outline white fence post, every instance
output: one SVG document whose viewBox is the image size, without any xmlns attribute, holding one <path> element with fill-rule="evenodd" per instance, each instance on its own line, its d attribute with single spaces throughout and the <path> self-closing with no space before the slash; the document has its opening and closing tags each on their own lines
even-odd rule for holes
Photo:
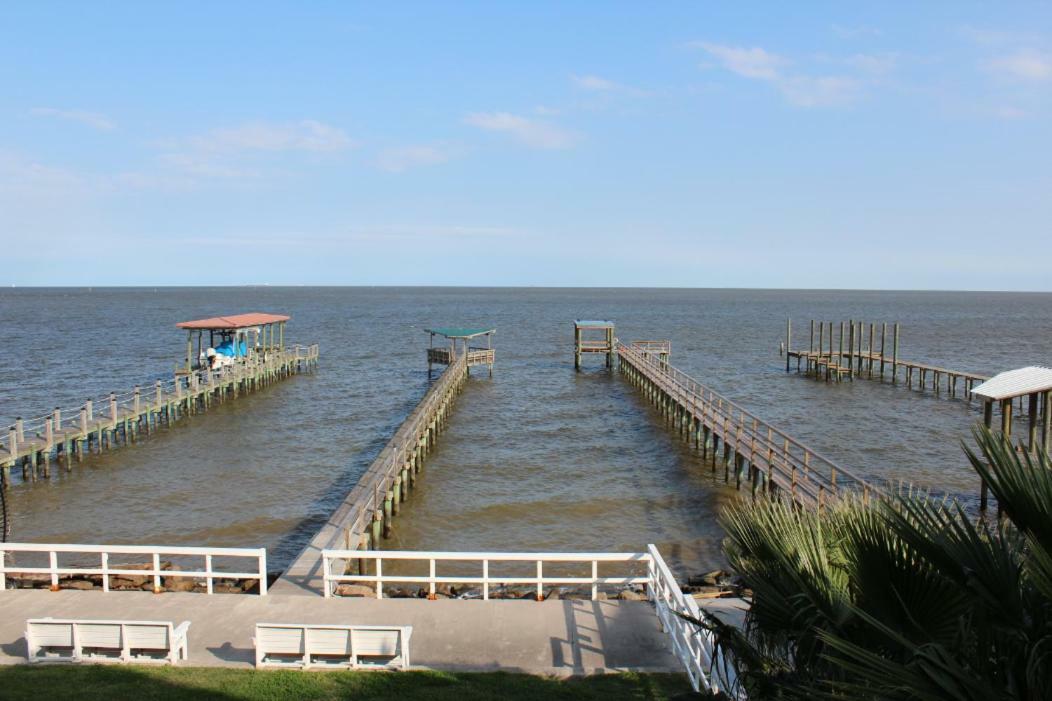
<svg viewBox="0 0 1052 701">
<path fill-rule="evenodd" d="M 259 578 L 259 586 L 258 588 L 260 596 L 266 596 L 268 589 L 267 574 L 266 551 L 264 548 L 260 548 L 258 560 Z"/>
</svg>

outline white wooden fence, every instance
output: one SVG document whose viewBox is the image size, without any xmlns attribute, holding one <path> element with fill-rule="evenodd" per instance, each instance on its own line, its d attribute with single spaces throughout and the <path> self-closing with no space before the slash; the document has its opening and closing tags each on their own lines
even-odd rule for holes
<svg viewBox="0 0 1052 701">
<path fill-rule="evenodd" d="M 616 562 L 648 563 L 650 556 L 646 553 L 532 553 L 335 550 L 323 550 L 324 596 L 331 596 L 336 585 L 342 582 L 375 582 L 376 598 L 383 598 L 383 583 L 416 583 L 429 585 L 430 594 L 436 594 L 436 584 L 466 584 L 481 585 L 483 598 L 488 600 L 491 586 L 534 584 L 539 599 L 543 594 L 543 587 L 547 585 L 590 585 L 592 598 L 596 598 L 599 585 L 624 586 L 647 584 L 647 576 L 627 574 L 615 577 L 599 577 L 598 572 L 599 563 Z M 430 572 L 426 575 L 383 574 L 383 560 L 428 562 Z M 544 563 L 565 563 L 590 564 L 591 575 L 578 577 L 545 575 Z M 475 562 L 480 568 L 479 575 L 438 575 L 436 568 L 436 562 Z M 536 564 L 535 575 L 507 574 L 490 574 L 490 564 L 507 562 L 531 562 Z M 375 575 L 338 574 L 333 567 L 351 560 L 371 560 L 375 562 Z"/>
<path fill-rule="evenodd" d="M 60 576 L 86 575 L 101 576 L 102 590 L 108 592 L 110 588 L 109 576 L 138 577 L 153 577 L 154 590 L 161 590 L 162 577 L 205 579 L 207 594 L 213 594 L 214 579 L 253 579 L 259 582 L 258 595 L 267 595 L 266 549 L 262 548 L 225 548 L 162 546 L 2 543 L 0 547 L 0 590 L 6 589 L 7 574 L 50 574 L 51 588 L 58 589 Z M 161 570 L 161 556 L 197 556 L 203 558 L 203 570 Z M 125 555 L 148 556 L 152 566 L 144 569 L 127 569 L 109 566 L 110 555 Z M 254 561 L 255 571 L 235 572 L 213 569 L 214 558 L 246 558 Z M 58 557 L 60 553 L 78 555 L 99 555 L 99 567 L 59 566 Z M 48 556 L 48 566 L 31 566 L 8 563 L 8 553 L 42 553 Z"/>
</svg>

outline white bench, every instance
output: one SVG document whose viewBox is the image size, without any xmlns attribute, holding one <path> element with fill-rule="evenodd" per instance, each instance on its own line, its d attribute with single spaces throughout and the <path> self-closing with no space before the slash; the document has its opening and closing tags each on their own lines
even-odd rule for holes
<svg viewBox="0 0 1052 701">
<path fill-rule="evenodd" d="M 95 620 L 70 620 L 45 618 L 27 620 L 25 633 L 28 662 L 87 661 L 154 662 L 174 664 L 180 659 L 187 659 L 187 633 L 191 622 L 184 622 L 177 627 L 171 622 Z"/>
<path fill-rule="evenodd" d="M 412 626 L 284 624 L 257 623 L 255 631 L 256 666 L 292 666 L 306 669 L 315 667 L 370 668 L 368 667 L 406 669 L 410 665 L 408 644 L 412 633 Z"/>
</svg>

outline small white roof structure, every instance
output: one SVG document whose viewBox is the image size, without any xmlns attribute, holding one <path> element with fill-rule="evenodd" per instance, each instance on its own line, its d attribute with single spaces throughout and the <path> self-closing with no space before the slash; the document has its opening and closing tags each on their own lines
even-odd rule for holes
<svg viewBox="0 0 1052 701">
<path fill-rule="evenodd" d="M 1052 368 L 1037 366 L 1031 366 L 1000 373 L 972 389 L 973 394 L 992 400 L 1002 400 L 1052 390 Z"/>
</svg>

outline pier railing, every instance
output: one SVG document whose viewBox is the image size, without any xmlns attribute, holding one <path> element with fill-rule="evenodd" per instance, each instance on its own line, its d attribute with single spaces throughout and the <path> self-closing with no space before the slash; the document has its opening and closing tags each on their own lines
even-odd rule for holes
<svg viewBox="0 0 1052 701">
<path fill-rule="evenodd" d="M 648 546 L 650 561 L 648 594 L 655 605 L 656 612 L 664 630 L 670 636 L 674 652 L 683 665 L 695 691 L 707 689 L 716 695 L 720 690 L 718 678 L 720 674 L 725 676 L 732 673 L 729 665 L 723 664 L 715 647 L 712 632 L 687 620 L 682 615 L 701 621 L 703 616 L 695 598 L 685 595 L 654 544 Z"/>
<path fill-rule="evenodd" d="M 18 419 L 0 434 L 0 464 L 12 464 L 20 458 L 48 453 L 71 441 L 83 440 L 103 427 L 108 429 L 126 421 L 138 421 L 168 411 L 171 406 L 195 400 L 204 393 L 244 383 L 265 373 L 273 373 L 282 368 L 299 367 L 317 362 L 319 352 L 317 344 L 303 346 L 297 345 L 265 354 L 258 354 L 218 369 L 199 369 L 146 383 L 120 393 L 114 392 L 90 399 L 68 412 L 56 407 L 51 413 L 26 419 Z"/>
<path fill-rule="evenodd" d="M 483 600 L 489 600 L 491 586 L 524 585 L 536 586 L 536 597 L 543 600 L 543 586 L 582 585 L 591 586 L 591 599 L 596 600 L 599 586 L 620 586 L 643 585 L 650 581 L 648 576 L 630 573 L 615 577 L 598 575 L 599 563 L 620 562 L 650 564 L 651 557 L 646 553 L 534 553 L 478 552 L 383 551 L 361 550 L 324 550 L 323 555 L 325 596 L 330 597 L 339 583 L 375 583 L 376 598 L 383 598 L 383 584 L 388 583 L 412 583 L 428 585 L 430 595 L 435 596 L 437 584 L 467 584 L 480 586 Z M 401 573 L 383 573 L 384 560 L 426 562 L 429 568 L 427 575 L 412 575 Z M 590 575 L 572 576 L 545 574 L 543 564 L 556 562 L 590 566 Z M 489 570 L 492 563 L 524 562 L 536 564 L 535 574 L 494 574 Z M 479 568 L 476 575 L 451 574 L 439 575 L 436 568 L 438 562 L 472 562 Z M 374 562 L 375 574 L 340 574 L 337 569 L 354 559 Z"/>
<path fill-rule="evenodd" d="M 725 451 L 733 450 L 736 460 L 746 461 L 750 467 L 760 472 L 769 484 L 785 491 L 797 502 L 810 506 L 819 506 L 846 489 L 861 494 L 864 498 L 879 492 L 875 487 L 742 407 L 653 355 L 618 342 L 617 351 L 623 364 L 649 382 L 675 405 L 678 418 L 686 420 L 699 441 L 703 441 L 711 435 L 723 442 Z M 723 459 L 730 459 L 726 451 Z"/>
<path fill-rule="evenodd" d="M 684 666 L 694 690 L 719 691 L 718 684 L 713 677 L 715 650 L 712 632 L 677 615 L 678 613 L 701 621 L 702 614 L 696 601 L 684 593 L 656 547 L 648 544 L 647 551 L 638 553 L 470 552 L 323 550 L 325 597 L 331 597 L 340 583 L 375 584 L 376 598 L 382 599 L 384 584 L 418 584 L 427 586 L 430 599 L 435 597 L 438 585 L 471 585 L 481 588 L 481 599 L 490 600 L 492 587 L 527 585 L 535 588 L 535 599 L 544 600 L 543 587 L 564 586 L 590 586 L 591 600 L 597 600 L 600 586 L 644 586 L 663 629 L 670 637 L 674 653 Z M 384 561 L 427 563 L 428 573 L 424 575 L 384 572 Z M 535 574 L 496 574 L 490 567 L 498 563 L 527 563 L 535 565 Z M 545 564 L 578 565 L 590 573 L 576 576 L 546 573 Z M 439 574 L 438 563 L 471 563 L 476 574 Z M 341 574 L 352 560 L 373 561 L 375 574 Z M 600 563 L 622 563 L 626 569 L 615 576 L 599 574 Z M 725 675 L 727 665 L 719 665 Z"/>
<path fill-rule="evenodd" d="M 449 396 L 466 375 L 466 354 L 460 354 L 431 386 L 423 398 L 397 430 L 329 521 L 329 533 L 318 533 L 324 542 L 322 547 L 351 546 L 352 542 L 357 543 L 358 534 L 369 534 L 376 515 L 380 515 L 383 521 L 384 510 L 397 508 L 397 504 L 386 503 L 397 479 L 401 488 L 403 477 L 411 478 L 412 466 L 420 461 L 420 453 L 429 448 L 434 439 L 433 427 L 442 407 L 446 405 Z"/>
<path fill-rule="evenodd" d="M 216 579 L 259 581 L 258 592 L 261 597 L 267 593 L 266 549 L 262 548 L 227 548 L 164 546 L 3 543 L 0 547 L 0 591 L 6 589 L 8 575 L 45 575 L 50 577 L 50 586 L 53 591 L 60 589 L 60 577 L 100 577 L 103 592 L 110 592 L 110 577 L 151 577 L 154 591 L 163 591 L 162 578 L 181 578 L 204 579 L 207 594 L 212 594 Z M 162 556 L 190 556 L 202 558 L 203 569 L 162 569 Z M 240 572 L 214 569 L 213 565 L 216 558 L 250 559 L 254 565 L 253 570 Z M 131 569 L 120 565 L 110 566 L 110 555 L 147 556 L 150 561 L 150 567 Z M 42 567 L 9 563 L 8 556 L 14 553 L 26 553 L 47 556 L 48 563 Z M 60 565 L 59 560 L 60 553 L 82 560 L 89 556 L 98 555 L 99 565 L 95 567 Z"/>
</svg>

